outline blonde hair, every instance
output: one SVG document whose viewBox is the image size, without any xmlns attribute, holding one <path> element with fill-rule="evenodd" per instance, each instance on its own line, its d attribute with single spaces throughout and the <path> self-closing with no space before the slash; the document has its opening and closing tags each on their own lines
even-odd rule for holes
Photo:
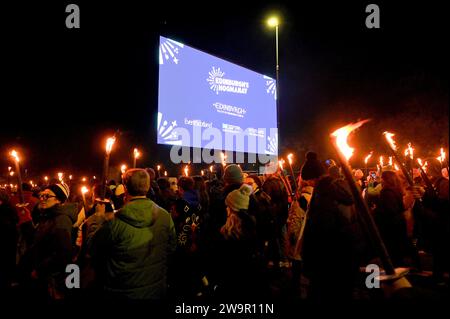
<svg viewBox="0 0 450 319">
<path fill-rule="evenodd" d="M 238 217 L 237 212 L 234 212 L 231 208 L 227 207 L 227 218 L 226 222 L 222 227 L 220 231 L 223 236 L 227 239 L 233 238 L 235 239 L 239 239 L 242 235 L 242 220 Z"/>
</svg>

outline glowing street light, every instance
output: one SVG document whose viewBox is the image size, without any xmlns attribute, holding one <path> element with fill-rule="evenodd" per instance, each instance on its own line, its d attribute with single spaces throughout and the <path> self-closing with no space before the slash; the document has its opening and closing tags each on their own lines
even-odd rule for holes
<svg viewBox="0 0 450 319">
<path fill-rule="evenodd" d="M 278 31 L 280 22 L 278 17 L 274 16 L 271 16 L 267 21 L 268 26 L 272 28 L 275 28 L 275 40 L 276 65 L 276 79 L 275 96 L 276 100 L 277 120 L 277 127 L 279 127 L 279 102 L 278 104 L 279 96 L 279 54 L 278 35 Z M 277 144 L 278 148 L 280 144 L 279 142 L 280 138 L 278 138 L 278 146 Z M 279 136 L 279 131 L 278 134 Z"/>
</svg>

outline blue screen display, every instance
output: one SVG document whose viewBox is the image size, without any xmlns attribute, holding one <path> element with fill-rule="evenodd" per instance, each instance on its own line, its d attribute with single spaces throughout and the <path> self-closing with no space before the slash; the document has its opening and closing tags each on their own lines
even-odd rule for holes
<svg viewBox="0 0 450 319">
<path fill-rule="evenodd" d="M 178 145 L 182 146 L 215 149 L 248 153 L 255 153 L 277 155 L 278 145 L 276 99 L 276 81 L 268 76 L 263 75 L 197 50 L 176 41 L 160 36 L 159 59 L 159 78 L 157 140 L 158 144 Z M 248 140 L 256 140 L 256 144 Z M 243 143 L 235 142 L 242 139 Z"/>
</svg>

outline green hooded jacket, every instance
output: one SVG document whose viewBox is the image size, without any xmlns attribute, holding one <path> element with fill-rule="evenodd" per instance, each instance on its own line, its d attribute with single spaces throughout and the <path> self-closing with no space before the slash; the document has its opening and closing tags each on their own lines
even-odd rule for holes
<svg viewBox="0 0 450 319">
<path fill-rule="evenodd" d="M 175 251 L 176 245 L 176 235 L 173 221 L 169 213 L 149 199 L 145 198 L 135 198 L 130 201 L 116 214 L 115 218 L 105 223 L 94 235 L 90 247 L 90 254 L 93 259 L 97 272 L 108 296 L 115 298 L 136 299 L 160 299 L 165 297 L 167 284 L 167 262 L 169 254 Z"/>
</svg>

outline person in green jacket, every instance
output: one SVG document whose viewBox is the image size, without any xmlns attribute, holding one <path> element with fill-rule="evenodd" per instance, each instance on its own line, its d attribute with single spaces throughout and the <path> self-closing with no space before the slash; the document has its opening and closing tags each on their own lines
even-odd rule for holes
<svg viewBox="0 0 450 319">
<path fill-rule="evenodd" d="M 123 208 L 116 213 L 114 218 L 104 223 L 94 236 L 89 244 L 89 251 L 93 261 L 97 276 L 101 283 L 106 297 L 114 299 L 159 300 L 165 298 L 167 289 L 167 272 L 169 255 L 175 251 L 176 245 L 176 235 L 173 221 L 169 213 L 146 197 L 150 184 L 149 174 L 143 169 L 129 169 L 123 176 L 127 202 Z"/>
</svg>

